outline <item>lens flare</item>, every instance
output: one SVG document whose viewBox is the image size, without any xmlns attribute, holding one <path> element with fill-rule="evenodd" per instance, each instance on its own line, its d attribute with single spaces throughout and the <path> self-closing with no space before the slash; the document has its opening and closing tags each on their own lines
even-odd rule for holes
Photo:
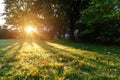
<svg viewBox="0 0 120 80">
<path fill-rule="evenodd" d="M 32 33 L 34 29 L 32 26 L 27 26 L 25 29 L 26 32 L 28 33 Z"/>
<path fill-rule="evenodd" d="M 25 28 L 25 32 L 30 33 L 37 32 L 37 29 L 32 26 L 28 26 Z"/>
</svg>

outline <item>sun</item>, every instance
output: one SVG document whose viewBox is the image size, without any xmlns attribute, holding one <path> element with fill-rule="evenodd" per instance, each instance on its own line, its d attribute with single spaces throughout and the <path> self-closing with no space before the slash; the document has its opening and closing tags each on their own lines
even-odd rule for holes
<svg viewBox="0 0 120 80">
<path fill-rule="evenodd" d="M 26 32 L 28 33 L 32 33 L 36 31 L 36 29 L 32 26 L 27 26 L 25 29 Z"/>
</svg>

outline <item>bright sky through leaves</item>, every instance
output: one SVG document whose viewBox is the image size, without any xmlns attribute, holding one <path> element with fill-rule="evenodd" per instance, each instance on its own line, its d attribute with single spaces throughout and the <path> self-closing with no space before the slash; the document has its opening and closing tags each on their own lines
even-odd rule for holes
<svg viewBox="0 0 120 80">
<path fill-rule="evenodd" d="M 2 19 L 5 17 L 1 16 L 1 15 L 4 11 L 4 6 L 6 5 L 2 4 L 3 2 L 3 0 L 0 0 L 0 21 L 0 25 L 3 25 L 5 22 L 6 21 Z"/>
<path fill-rule="evenodd" d="M 32 26 L 27 26 L 25 29 L 26 32 L 29 33 L 37 32 L 36 28 L 35 28 Z"/>
<path fill-rule="evenodd" d="M 34 28 L 31 26 L 27 26 L 25 30 L 26 30 L 26 32 L 30 33 L 34 31 Z"/>
</svg>

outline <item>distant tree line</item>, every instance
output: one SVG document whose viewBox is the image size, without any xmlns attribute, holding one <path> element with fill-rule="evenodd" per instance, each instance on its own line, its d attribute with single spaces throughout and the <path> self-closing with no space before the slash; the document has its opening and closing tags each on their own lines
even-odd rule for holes
<svg viewBox="0 0 120 80">
<path fill-rule="evenodd" d="M 15 38 L 19 38 L 17 36 L 19 35 L 17 31 L 12 31 L 5 29 L 0 29 L 0 39 L 8 39 L 12 38 L 10 39 Z"/>
<path fill-rule="evenodd" d="M 75 40 L 74 33 L 75 29 L 80 29 L 79 36 L 80 41 L 92 42 L 113 43 L 120 43 L 120 36 L 119 38 L 120 32 L 120 1 L 118 0 L 4 0 L 6 5 L 6 9 L 5 7 L 6 13 L 6 20 L 7 20 L 6 24 L 15 25 L 19 27 L 21 27 L 22 25 L 23 28 L 28 24 L 34 25 L 38 27 L 39 29 L 42 25 L 46 25 L 47 27 L 52 29 L 50 32 L 51 38 L 55 37 L 54 36 L 54 34 L 58 33 L 58 35 L 65 34 L 63 33 L 69 32 L 71 41 L 72 40 Z"/>
<path fill-rule="evenodd" d="M 18 35 L 20 37 L 19 31 L 17 30 L 15 30 L 7 29 L 7 26 L 3 26 L 1 27 L 0 25 L 0 39 L 7 39 L 18 38 Z M 3 27 L 3 28 L 2 29 L 2 27 Z M 21 37 L 22 37 L 22 36 L 21 35 Z"/>
</svg>

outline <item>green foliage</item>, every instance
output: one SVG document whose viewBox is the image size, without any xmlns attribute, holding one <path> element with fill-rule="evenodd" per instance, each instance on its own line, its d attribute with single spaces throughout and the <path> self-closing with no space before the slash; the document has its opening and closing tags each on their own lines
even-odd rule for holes
<svg viewBox="0 0 120 80">
<path fill-rule="evenodd" d="M 32 25 L 36 27 L 41 28 L 43 26 L 45 26 L 52 29 L 51 33 L 50 33 L 53 37 L 55 33 L 56 35 L 56 32 L 63 33 L 64 30 L 67 29 L 68 29 L 68 20 L 67 15 L 63 9 L 62 10 L 61 5 L 62 5 L 59 0 L 50 0 L 52 1 L 46 0 L 28 0 L 30 1 L 22 0 L 18 0 L 20 1 L 15 0 L 9 1 L 10 0 L 5 0 L 6 8 L 5 7 L 6 13 L 6 18 L 7 24 L 14 25 L 20 27 L 25 27 L 27 25 Z"/>
<path fill-rule="evenodd" d="M 10 24 L 23 27 L 29 24 L 32 25 L 39 27 L 39 28 L 44 25 L 45 26 L 51 29 L 52 29 L 50 35 L 53 39 L 54 34 L 56 34 L 56 32 L 59 32 L 59 34 L 63 34 L 69 31 L 71 39 L 75 40 L 74 39 L 74 32 L 75 28 L 79 28 L 80 30 L 80 40 L 82 41 L 95 42 L 116 43 L 120 43 L 119 37 L 120 33 L 120 1 L 118 0 L 109 0 L 111 1 L 105 0 L 62 0 L 19 0 L 14 0 L 8 1 L 10 0 L 5 0 L 6 8 L 5 7 L 6 12 L 6 16 L 7 24 Z"/>
<path fill-rule="evenodd" d="M 119 19 L 120 15 L 119 16 L 120 12 L 120 7 L 119 3 L 120 3 L 118 0 L 110 0 L 112 1 L 104 0 L 105 1 L 101 0 L 102 1 L 98 0 L 97 1 L 95 0 L 91 0 L 89 7 L 82 12 L 82 16 L 80 20 L 82 24 L 86 24 L 86 25 L 83 31 L 80 32 L 83 33 L 87 30 L 87 31 L 92 32 L 89 34 L 91 35 L 95 36 L 88 39 L 90 40 L 94 40 L 98 41 L 99 40 L 103 42 L 116 42 L 116 38 L 117 39 L 119 38 L 118 34 L 120 34 L 118 30 L 120 29 L 120 21 L 119 23 L 120 17 Z M 89 35 L 87 35 L 87 32 L 86 34 L 88 37 Z M 84 38 L 84 35 L 83 36 Z"/>
<path fill-rule="evenodd" d="M 40 27 L 40 23 L 41 24 L 48 26 L 52 26 L 53 31 L 53 35 L 56 32 L 63 33 L 68 30 L 70 30 L 71 37 L 75 37 L 73 35 L 75 27 L 76 27 L 75 22 L 79 20 L 81 11 L 85 8 L 86 8 L 86 5 L 88 5 L 89 0 L 70 0 L 72 1 L 66 0 L 50 0 L 52 1 L 46 0 L 33 0 L 25 1 L 27 0 L 22 0 L 16 1 L 18 0 L 14 0 L 8 1 L 10 0 L 5 0 L 6 8 L 5 7 L 6 12 L 6 16 L 7 24 L 10 24 L 24 27 L 25 26 L 29 24 L 31 24 Z M 42 16 L 43 18 L 40 17 Z"/>
<path fill-rule="evenodd" d="M 23 27 L 29 24 L 33 25 L 37 24 L 35 25 L 38 25 L 38 23 L 40 20 L 37 16 L 36 17 L 37 13 L 35 15 L 34 11 L 31 10 L 34 9 L 34 6 L 33 6 L 36 1 L 37 0 L 31 0 L 27 1 L 23 0 L 16 1 L 18 0 L 14 0 L 8 1 L 10 0 L 5 0 L 6 8 L 5 7 L 6 13 L 6 18 L 7 24 L 18 26 L 22 26 Z"/>
</svg>

